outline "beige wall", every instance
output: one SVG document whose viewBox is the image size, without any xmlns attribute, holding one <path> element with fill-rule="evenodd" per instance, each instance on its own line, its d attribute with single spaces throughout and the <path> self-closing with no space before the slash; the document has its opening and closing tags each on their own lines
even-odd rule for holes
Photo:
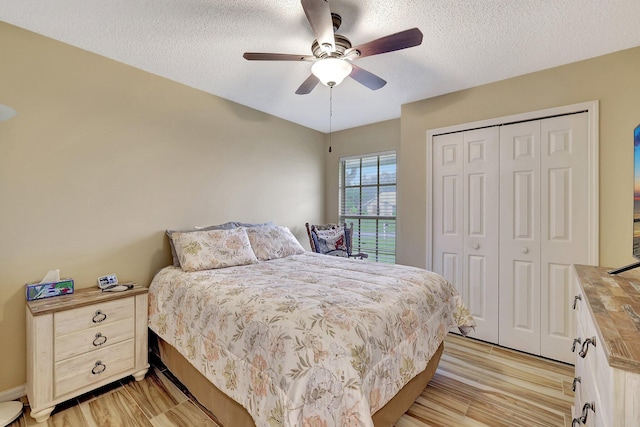
<svg viewBox="0 0 640 427">
<path fill-rule="evenodd" d="M 326 169 L 325 184 L 325 216 L 326 222 L 336 222 L 338 218 L 338 206 L 339 164 L 340 158 L 395 150 L 398 152 L 400 145 L 400 118 L 336 132 L 331 135 L 332 152 L 328 153 L 328 145 L 329 137 L 326 136 L 327 144 L 325 165 Z"/>
<path fill-rule="evenodd" d="M 640 47 L 608 55 L 409 104 L 402 107 L 398 202 L 398 263 L 426 267 L 426 130 L 457 124 L 594 100 L 599 100 L 600 112 L 600 225 L 600 265 L 617 266 L 631 262 L 632 239 L 633 145 L 633 128 L 640 123 Z"/>
<path fill-rule="evenodd" d="M 37 35 L 0 22 L 0 102 L 18 110 L 18 116 L 0 124 L 0 337 L 0 393 L 25 383 L 25 310 L 24 283 L 40 279 L 49 269 L 60 268 L 62 275 L 75 278 L 77 288 L 93 286 L 98 276 L 110 273 L 148 285 L 155 270 L 170 263 L 170 254 L 164 234 L 165 228 L 185 228 L 229 221 L 273 221 L 290 227 L 302 243 L 308 247 L 304 221 L 322 221 L 325 138 L 323 134 Z"/>
</svg>

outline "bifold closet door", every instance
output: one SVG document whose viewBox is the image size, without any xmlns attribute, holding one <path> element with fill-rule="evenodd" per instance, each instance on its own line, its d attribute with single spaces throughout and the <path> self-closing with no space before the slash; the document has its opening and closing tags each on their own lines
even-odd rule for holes
<svg viewBox="0 0 640 427">
<path fill-rule="evenodd" d="M 438 272 L 455 285 L 476 320 L 477 326 L 472 336 L 487 341 L 498 342 L 498 211 L 499 147 L 499 130 L 494 127 L 438 136 L 434 138 L 433 153 L 434 157 L 433 216 L 434 229 L 433 260 L 434 271 Z"/>
<path fill-rule="evenodd" d="M 589 202 L 586 182 L 588 178 L 588 113 L 578 113 L 535 121 L 502 126 L 500 138 L 500 287 L 500 323 L 499 344 L 573 364 L 574 358 L 570 351 L 574 326 L 571 310 L 572 286 L 572 264 L 589 264 L 587 211 Z"/>
<path fill-rule="evenodd" d="M 588 179 L 588 113 L 580 113 L 541 120 L 541 211 L 543 215 L 540 229 L 541 243 L 541 326 L 541 355 L 568 363 L 575 363 L 575 353 L 571 353 L 570 349 L 574 335 L 574 314 L 571 308 L 573 300 L 573 275 L 572 264 L 589 264 L 588 218 L 589 198 L 586 183 Z"/>
<path fill-rule="evenodd" d="M 533 121 L 502 126 L 500 130 L 500 257 L 499 292 L 500 319 L 498 344 L 535 354 L 540 354 L 540 121 Z"/>
<path fill-rule="evenodd" d="M 463 146 L 463 138 L 461 133 L 453 133 L 434 137 L 433 144 L 433 207 L 432 211 L 433 219 L 433 244 L 432 265 L 433 271 L 441 275 L 454 285 L 466 304 L 462 282 L 464 265 L 462 249 L 463 235 L 463 164 L 462 160 Z"/>
</svg>

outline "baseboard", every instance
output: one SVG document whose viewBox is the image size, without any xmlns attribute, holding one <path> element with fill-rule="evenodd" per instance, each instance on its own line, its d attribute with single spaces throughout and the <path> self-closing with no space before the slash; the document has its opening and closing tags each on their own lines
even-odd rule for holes
<svg viewBox="0 0 640 427">
<path fill-rule="evenodd" d="M 0 391 L 0 402 L 15 400 L 20 398 L 26 395 L 26 383 L 17 387 L 4 391 Z"/>
</svg>

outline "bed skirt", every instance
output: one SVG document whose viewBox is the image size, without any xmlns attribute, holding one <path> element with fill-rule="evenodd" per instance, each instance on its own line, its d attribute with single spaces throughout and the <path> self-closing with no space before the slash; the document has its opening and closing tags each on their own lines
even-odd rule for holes
<svg viewBox="0 0 640 427">
<path fill-rule="evenodd" d="M 225 427 L 238 426 L 255 427 L 255 423 L 245 408 L 222 392 L 194 367 L 172 346 L 150 331 L 149 338 L 157 341 L 157 343 L 151 343 L 150 347 L 161 360 L 172 374 L 177 378 L 202 405 L 212 412 L 221 424 Z M 372 417 L 375 427 L 391 427 L 407 411 L 424 389 L 435 373 L 443 350 L 443 343 L 438 348 L 428 363 L 426 369 L 416 376 L 408 383 L 383 407 L 378 410 Z"/>
</svg>

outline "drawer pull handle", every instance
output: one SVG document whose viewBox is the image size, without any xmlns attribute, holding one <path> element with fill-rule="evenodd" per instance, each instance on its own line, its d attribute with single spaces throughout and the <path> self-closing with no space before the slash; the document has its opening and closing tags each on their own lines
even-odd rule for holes
<svg viewBox="0 0 640 427">
<path fill-rule="evenodd" d="M 574 353 L 576 348 L 576 344 L 581 344 L 582 342 L 581 338 L 576 338 L 573 340 L 573 344 L 571 348 L 571 352 Z"/>
<path fill-rule="evenodd" d="M 588 416 L 588 410 L 591 409 L 595 414 L 595 402 L 591 402 L 591 403 L 588 402 L 583 405 L 582 413 L 580 419 L 581 424 L 586 424 Z"/>
<path fill-rule="evenodd" d="M 582 300 L 582 296 L 580 295 L 576 295 L 574 298 L 573 306 L 572 306 L 575 311 L 577 303 L 578 300 Z"/>
<path fill-rule="evenodd" d="M 92 319 L 93 323 L 100 323 L 104 321 L 107 317 L 108 316 L 101 311 L 102 310 L 97 310 L 95 313 L 95 314 Z"/>
<path fill-rule="evenodd" d="M 106 365 L 104 364 L 99 360 L 95 362 L 95 365 L 91 371 L 93 375 L 98 375 L 103 373 L 106 369 Z"/>
<path fill-rule="evenodd" d="M 585 339 L 585 340 L 582 345 L 581 351 L 579 353 L 580 357 L 585 358 L 588 352 L 589 347 L 589 344 L 592 344 L 595 348 L 596 344 L 596 340 L 595 335 L 594 337 Z"/>
<path fill-rule="evenodd" d="M 574 392 L 576 391 L 576 387 L 577 383 L 581 383 L 581 377 L 574 377 L 572 385 L 572 391 Z"/>
<path fill-rule="evenodd" d="M 100 346 L 106 343 L 107 339 L 108 338 L 100 333 L 98 333 L 95 335 L 95 339 L 93 341 L 93 345 L 97 347 L 98 346 Z"/>
</svg>

